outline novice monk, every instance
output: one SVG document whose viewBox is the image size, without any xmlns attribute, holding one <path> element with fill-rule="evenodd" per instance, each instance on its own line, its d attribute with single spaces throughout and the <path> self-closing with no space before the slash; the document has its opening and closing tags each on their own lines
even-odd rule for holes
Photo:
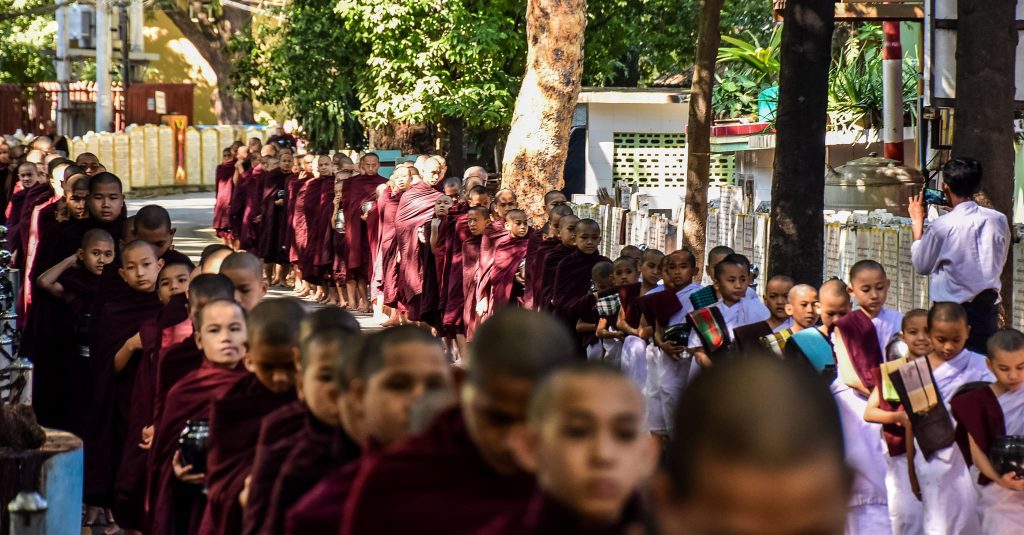
<svg viewBox="0 0 1024 535">
<path fill-rule="evenodd" d="M 340 352 L 342 358 L 335 370 L 335 383 L 338 389 L 337 404 L 345 431 L 364 448 L 363 456 L 329 474 L 288 512 L 287 533 L 338 533 L 344 513 L 344 506 L 357 476 L 363 467 L 372 467 L 375 459 L 404 440 L 410 433 L 410 412 L 425 397 L 452 391 L 451 373 L 442 348 L 429 332 L 414 326 L 398 326 L 367 336 L 353 358 Z M 404 388 L 391 388 L 390 383 L 399 380 L 409 382 Z"/>
<path fill-rule="evenodd" d="M 644 402 L 640 392 L 619 369 L 601 363 L 588 362 L 576 364 L 555 372 L 539 385 L 531 397 L 525 430 L 513 443 L 517 461 L 536 475 L 538 488 L 525 511 L 500 518 L 481 533 L 585 533 L 595 531 L 625 533 L 643 529 L 644 517 L 639 492 L 655 470 L 660 448 L 656 440 L 644 431 Z"/>
<path fill-rule="evenodd" d="M 377 186 L 385 183 L 386 179 L 377 174 L 380 164 L 378 156 L 374 153 L 367 153 L 359 161 L 361 173 L 345 181 L 343 188 L 341 201 L 346 223 L 345 235 L 346 239 L 345 248 L 347 256 L 346 270 L 347 274 L 348 303 L 363 313 L 369 311 L 366 289 L 370 273 L 373 267 L 370 258 L 370 250 L 367 233 L 367 224 L 362 217 L 361 205 L 374 199 Z"/>
<path fill-rule="evenodd" d="M 406 309 L 409 321 L 422 321 L 424 312 L 428 311 L 423 305 L 428 305 L 432 313 L 438 301 L 436 275 L 433 271 L 433 260 L 426 241 L 423 227 L 433 218 L 435 211 L 435 201 L 443 194 L 434 187 L 444 177 L 439 174 L 440 168 L 445 162 L 434 157 L 426 162 L 427 173 L 420 177 L 413 174 L 411 184 L 400 200 L 395 222 L 397 247 L 401 261 L 398 280 L 398 289 L 399 299 Z M 431 278 L 429 284 L 424 280 Z"/>
<path fill-rule="evenodd" d="M 590 219 L 579 220 L 575 228 L 574 239 L 577 250 L 559 262 L 553 281 L 551 300 L 552 311 L 566 322 L 568 328 L 574 327 L 576 322 L 572 321 L 571 307 L 576 301 L 585 296 L 589 289 L 589 282 L 588 277 L 594 265 L 600 262 L 610 262 L 610 260 L 599 253 L 598 249 L 602 238 L 600 225 L 595 221 Z"/>
<path fill-rule="evenodd" d="M 719 297 L 716 289 L 713 284 L 713 280 L 715 271 L 715 266 L 729 255 L 736 254 L 732 248 L 725 246 L 716 246 L 708 251 L 707 258 L 707 264 L 705 268 L 704 274 L 708 284 L 691 297 L 692 304 L 695 310 L 709 306 L 715 303 Z"/>
<path fill-rule="evenodd" d="M 548 215 L 548 220 L 539 232 L 534 233 L 534 250 L 527 257 L 527 269 L 525 307 L 537 309 L 543 307 L 540 301 L 543 290 L 543 276 L 546 264 L 546 258 L 549 252 L 561 245 L 559 230 L 560 219 L 564 216 L 573 214 L 572 210 L 568 205 L 560 204 L 552 207 Z M 554 192 L 560 195 L 562 192 Z"/>
<path fill-rule="evenodd" d="M 644 391 L 647 404 L 650 408 L 648 414 L 654 416 L 648 423 L 652 433 L 671 435 L 674 431 L 672 425 L 674 412 L 677 408 L 679 396 L 696 370 L 691 370 L 692 360 L 686 352 L 686 345 L 683 341 L 687 336 L 685 327 L 687 315 L 693 311 L 689 297 L 702 287 L 693 281 L 698 277 L 698 265 L 695 255 L 687 249 L 679 249 L 663 257 L 660 270 L 665 290 L 652 293 L 642 298 L 655 324 L 654 340 L 657 351 L 649 351 L 647 382 Z M 677 331 L 671 339 L 665 335 L 672 328 Z"/>
<path fill-rule="evenodd" d="M 835 406 L 826 387 L 814 374 L 776 359 L 732 359 L 702 372 L 682 396 L 680 405 L 688 409 L 676 411 L 676 428 L 688 430 L 674 437 L 667 449 L 666 464 L 651 484 L 658 534 L 770 533 L 774 535 L 843 534 L 847 513 L 849 474 L 844 462 L 842 430 Z"/>
<path fill-rule="evenodd" d="M 196 315 L 195 343 L 205 357 L 201 367 L 189 373 L 175 383 L 166 396 L 166 411 L 157 418 L 149 460 L 150 476 L 146 533 L 156 535 L 198 532 L 206 502 L 206 495 L 204 491 L 205 475 L 181 460 L 178 439 L 187 422 L 205 421 L 209 419 L 212 404 L 223 396 L 246 372 L 238 363 L 244 358 L 247 334 L 244 310 L 234 301 L 223 299 L 214 299 L 203 306 Z"/>
<path fill-rule="evenodd" d="M 337 394 L 333 380 L 338 355 L 346 345 L 358 345 L 359 323 L 347 312 L 332 308 L 321 310 L 307 317 L 302 324 L 303 339 L 300 359 L 296 360 L 298 401 L 281 408 L 264 418 L 257 443 L 243 515 L 243 534 L 268 533 L 283 533 L 285 512 L 328 471 L 356 459 L 360 453 L 360 447 L 342 427 L 336 403 Z"/>
<path fill-rule="evenodd" d="M 771 316 L 770 312 L 759 300 L 747 298 L 750 278 L 750 262 L 744 255 L 730 254 L 716 264 L 713 279 L 716 293 L 719 297 L 718 302 L 708 307 L 696 311 L 689 316 L 693 329 L 689 337 L 688 345 L 698 363 L 704 367 L 710 366 L 715 358 L 732 349 L 732 341 L 735 340 L 734 330 L 739 327 L 766 320 Z"/>
<path fill-rule="evenodd" d="M 575 321 L 575 331 L 577 336 L 581 341 L 581 345 L 588 360 L 609 360 L 618 365 L 619 357 L 618 353 L 610 355 L 605 353 L 602 340 L 597 337 L 597 329 L 600 318 L 597 309 L 597 299 L 618 293 L 613 278 L 613 264 L 609 262 L 598 262 L 591 270 L 591 277 L 593 292 L 589 292 L 575 302 L 571 308 L 571 319 Z"/>
<path fill-rule="evenodd" d="M 478 267 L 482 237 L 489 223 L 489 210 L 483 206 L 473 206 L 468 211 L 467 220 L 470 236 L 462 244 L 462 269 L 463 295 L 465 300 L 462 320 L 465 327 L 467 340 L 472 340 L 473 334 L 479 322 L 479 316 L 477 310 L 475 297 L 478 281 Z"/>
<path fill-rule="evenodd" d="M 134 358 L 141 348 L 139 326 L 148 319 L 155 319 L 162 306 L 155 292 L 158 273 L 163 264 L 150 244 L 140 239 L 128 244 L 121 253 L 122 265 L 118 271 L 129 291 L 99 301 L 89 330 L 90 348 L 90 377 L 81 379 L 90 381 L 91 392 L 85 418 L 89 422 L 86 435 L 85 501 L 92 506 L 110 507 L 113 499 L 113 483 L 124 442 L 133 385 L 139 358 Z"/>
<path fill-rule="evenodd" d="M 494 242 L 493 256 L 490 263 L 481 274 L 477 290 L 478 302 L 483 300 L 485 304 L 477 309 L 483 317 L 488 317 L 495 311 L 505 306 L 522 304 L 520 299 L 524 294 L 523 283 L 517 279 L 522 264 L 526 261 L 532 230 L 529 226 L 527 214 L 523 210 L 513 209 L 507 211 L 503 226 L 508 233 Z"/>
<path fill-rule="evenodd" d="M 784 348 L 784 359 L 791 360 L 810 366 L 818 373 L 826 376 L 829 383 L 835 378 L 836 372 L 835 355 L 831 340 L 831 335 L 835 321 L 847 314 L 852 307 L 846 284 L 838 279 L 833 279 L 823 284 L 817 294 L 817 300 L 814 304 L 814 315 L 821 320 L 822 325 L 816 328 L 804 328 L 794 334 Z"/>
<path fill-rule="evenodd" d="M 203 518 L 200 534 L 232 534 L 241 531 L 243 505 L 240 500 L 245 481 L 250 474 L 261 421 L 264 416 L 295 400 L 295 360 L 299 351 L 299 329 L 305 311 L 300 302 L 292 298 L 270 300 L 261 303 L 252 310 L 248 320 L 248 349 L 244 361 L 248 373 L 231 386 L 221 399 L 215 402 L 211 411 L 207 478 L 208 502 Z"/>
<path fill-rule="evenodd" d="M 560 262 L 577 251 L 576 238 L 576 228 L 580 219 L 574 215 L 565 215 L 558 220 L 559 244 L 550 250 L 544 258 L 541 275 L 540 298 L 539 302 L 535 302 L 538 309 L 545 310 L 552 310 L 552 299 L 555 288 L 555 279 L 557 270 Z"/>
<path fill-rule="evenodd" d="M 268 292 L 268 284 L 264 277 L 261 262 L 255 255 L 247 252 L 238 252 L 228 255 L 222 262 L 220 272 L 229 278 L 235 287 L 235 299 L 247 312 L 251 312 Z"/>
<path fill-rule="evenodd" d="M 882 396 L 881 385 L 876 384 L 869 398 L 863 417 L 865 421 L 883 425 L 883 435 L 887 445 L 885 458 L 887 465 L 885 484 L 887 494 L 888 512 L 894 533 L 921 533 L 923 528 L 923 508 L 913 489 L 909 474 L 906 440 L 906 430 L 909 425 L 909 420 L 904 409 L 898 399 L 887 399 Z M 909 358 L 927 357 L 932 349 L 927 324 L 928 311 L 917 309 L 909 312 L 905 315 L 902 324 L 901 340 L 906 344 Z M 879 369 L 879 381 L 882 374 Z"/>
<path fill-rule="evenodd" d="M 134 226 L 135 238 L 145 241 L 153 245 L 157 252 L 158 258 L 162 258 L 165 264 L 184 264 L 193 265 L 190 259 L 185 255 L 173 249 L 173 241 L 176 229 L 172 227 L 170 216 L 166 209 L 158 205 L 148 205 L 141 208 L 134 216 Z"/>
<path fill-rule="evenodd" d="M 1024 435 L 1024 389 L 1020 389 L 1024 375 L 1024 334 L 1016 330 L 1008 329 L 999 331 L 988 340 L 987 365 L 997 379 L 986 388 L 980 388 L 955 397 L 951 402 L 952 413 L 957 422 L 957 440 L 964 457 L 979 470 L 979 498 L 978 502 L 982 533 L 987 534 L 1017 533 L 1024 529 L 1024 480 L 1014 471 L 1003 473 L 1005 469 L 994 464 L 988 453 L 997 437 L 1009 435 Z"/>
<path fill-rule="evenodd" d="M 788 295 L 795 283 L 792 278 L 782 275 L 777 275 L 769 279 L 765 287 L 764 303 L 771 314 L 766 320 L 738 327 L 735 331 L 736 348 L 740 351 L 752 351 L 764 348 L 781 353 L 786 341 L 792 333 L 788 330 L 793 324 L 792 320 L 787 311 Z M 777 339 L 771 335 L 778 335 Z"/>
<path fill-rule="evenodd" d="M 279 158 L 269 157 L 264 161 L 268 169 L 262 176 L 260 187 L 260 214 L 257 218 L 260 229 L 255 245 L 255 254 L 265 261 L 268 278 L 276 285 L 283 284 L 284 265 L 289 264 L 288 234 L 289 220 L 287 216 L 288 208 L 287 183 L 290 177 L 293 158 L 291 152 L 282 151 Z"/>
<path fill-rule="evenodd" d="M 653 291 L 658 285 L 660 280 L 660 268 L 664 253 L 655 249 L 647 249 L 640 258 L 639 265 L 640 281 L 624 286 L 620 291 L 620 310 L 616 325 L 619 330 L 626 334 L 622 350 L 622 365 L 637 386 L 643 390 L 647 380 L 647 341 L 653 337 L 653 327 L 645 322 L 642 316 L 639 298 Z"/>
<path fill-rule="evenodd" d="M 964 457 L 954 443 L 926 457 L 920 447 L 916 448 L 913 464 L 919 482 L 923 507 L 923 527 L 925 533 L 979 533 L 981 529 L 977 505 L 977 493 Z M 948 410 L 955 395 L 962 386 L 975 381 L 992 382 L 995 378 L 987 367 L 985 357 L 965 349 L 969 330 L 966 311 L 957 303 L 936 303 L 928 313 L 928 330 L 933 349 L 928 358 L 938 395 Z M 920 440 L 915 436 L 915 445 L 920 446 Z"/>
<path fill-rule="evenodd" d="M 465 385 L 461 392 L 461 405 L 440 413 L 426 430 L 364 468 L 354 485 L 347 504 L 341 533 L 444 533 L 454 535 L 475 533 L 497 516 L 519 510 L 530 498 L 534 479 L 521 472 L 509 447 L 509 435 L 525 420 L 528 398 L 535 384 L 552 370 L 574 360 L 574 348 L 569 334 L 549 317 L 519 309 L 508 309 L 498 312 L 478 329 Z"/>
<path fill-rule="evenodd" d="M 212 226 L 224 245 L 229 245 L 231 241 L 230 204 L 233 188 L 232 179 L 236 163 L 234 146 L 225 148 L 222 152 L 222 161 L 217 166 L 215 172 L 215 203 Z"/>
</svg>

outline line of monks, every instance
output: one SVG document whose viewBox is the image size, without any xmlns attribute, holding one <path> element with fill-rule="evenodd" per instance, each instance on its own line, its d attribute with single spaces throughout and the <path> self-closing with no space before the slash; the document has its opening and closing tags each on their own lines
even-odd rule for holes
<svg viewBox="0 0 1024 535">
<path fill-rule="evenodd" d="M 376 156 L 361 159 L 362 174 L 332 181 L 354 162 L 319 158 L 316 171 L 292 177 L 264 146 L 260 161 L 248 169 L 234 161 L 229 199 L 244 197 L 254 174 L 265 204 L 229 203 L 224 238 L 238 247 L 271 244 L 255 254 L 224 244 L 207 246 L 197 266 L 173 248 L 175 230 L 165 208 L 148 204 L 129 218 L 118 177 L 54 157 L 42 174 L 39 163 L 18 163 L 19 188 L 11 197 L 9 246 L 22 273 L 22 353 L 35 362 L 33 406 L 42 424 L 79 433 L 85 444 L 85 523 L 133 533 L 754 533 L 1013 532 L 1021 518 L 1023 480 L 1005 473 L 985 453 L 998 438 L 1024 432 L 1023 334 L 1004 330 L 990 340 L 988 358 L 965 351 L 966 316 L 959 305 L 945 303 L 903 316 L 884 307 L 889 284 L 883 267 L 868 259 L 853 266 L 848 285 L 834 280 L 817 289 L 772 276 L 761 299 L 752 291 L 749 260 L 723 246 L 711 249 L 705 270 L 713 284 L 701 287 L 697 260 L 687 248 L 668 253 L 628 246 L 613 263 L 598 253 L 602 230 L 595 221 L 577 218 L 558 191 L 545 196 L 546 225 L 532 230 L 510 191 L 498 191 L 493 203 L 479 176 L 468 173 L 464 184 L 445 180 L 442 158 L 398 167 L 388 182 L 376 175 Z M 907 432 L 920 421 L 884 392 L 878 375 L 891 339 L 901 340 L 931 368 L 939 397 L 957 425 L 958 445 Z M 295 298 L 265 299 L 271 281 L 288 277 L 289 265 L 297 282 L 361 309 L 377 296 L 393 309 L 395 325 L 369 335 L 339 306 L 311 313 Z M 966 468 L 972 463 L 981 473 L 977 484 Z M 336 191 L 327 211 L 326 186 Z M 759 352 L 773 358 L 733 358 Z"/>
</svg>

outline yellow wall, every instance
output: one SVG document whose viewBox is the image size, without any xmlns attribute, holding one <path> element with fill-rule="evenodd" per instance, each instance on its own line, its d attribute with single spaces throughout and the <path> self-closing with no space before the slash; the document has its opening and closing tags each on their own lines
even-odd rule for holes
<svg viewBox="0 0 1024 535">
<path fill-rule="evenodd" d="M 169 18 L 161 11 L 155 10 L 154 16 L 147 18 L 144 31 L 146 52 L 160 54 L 160 59 L 150 63 L 146 70 L 145 81 L 149 83 L 185 83 L 190 82 L 196 84 L 194 99 L 194 120 L 196 124 L 218 124 L 212 102 L 212 92 L 217 83 L 217 74 L 189 40 L 185 38 Z"/>
</svg>

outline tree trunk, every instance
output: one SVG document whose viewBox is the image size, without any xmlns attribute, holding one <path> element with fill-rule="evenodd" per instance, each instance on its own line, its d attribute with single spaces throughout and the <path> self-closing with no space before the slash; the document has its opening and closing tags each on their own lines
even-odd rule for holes
<svg viewBox="0 0 1024 535">
<path fill-rule="evenodd" d="M 984 174 L 977 202 L 1003 212 L 1009 221 L 1013 222 L 1014 159 L 1013 130 L 1015 83 L 1015 55 L 1018 37 L 1015 25 L 1015 0 L 959 0 L 956 60 L 956 93 L 953 156 L 971 157 L 981 162 Z M 1011 247 L 1002 275 L 1003 311 L 1012 311 L 1013 287 L 1012 283 L 1013 251 Z"/>
<path fill-rule="evenodd" d="M 789 275 L 799 282 L 818 286 L 822 281 L 824 188 L 826 156 L 825 136 L 827 112 L 827 92 L 834 18 L 834 0 L 789 0 L 786 5 L 781 47 L 781 63 L 776 152 L 772 187 L 768 269 L 768 277 L 778 274 Z"/>
<path fill-rule="evenodd" d="M 370 150 L 401 150 L 403 154 L 430 154 L 434 149 L 437 132 L 431 124 L 390 123 L 382 127 L 368 129 L 368 145 Z"/>
<path fill-rule="evenodd" d="M 689 105 L 689 116 L 687 128 L 687 144 L 688 156 L 686 192 L 684 201 L 683 228 L 685 243 L 676 246 L 689 248 L 700 263 L 704 258 L 705 250 L 710 164 L 710 135 L 713 118 L 712 104 L 714 81 L 714 73 L 720 41 L 720 13 L 725 0 L 702 0 L 700 21 L 696 46 L 696 53 Z"/>
<path fill-rule="evenodd" d="M 586 0 L 527 0 L 527 30 L 528 54 L 525 74 L 517 100 L 502 163 L 502 185 L 516 192 L 520 205 L 526 209 L 534 225 L 539 226 L 544 222 L 543 196 L 546 192 L 563 187 L 563 170 L 568 150 L 569 132 L 581 85 L 584 35 L 586 24 Z"/>
<path fill-rule="evenodd" d="M 444 125 L 444 129 L 446 133 L 447 143 L 446 158 L 448 174 L 452 176 L 462 176 L 467 166 L 465 148 L 465 123 L 462 118 L 454 117 L 445 118 Z"/>
</svg>

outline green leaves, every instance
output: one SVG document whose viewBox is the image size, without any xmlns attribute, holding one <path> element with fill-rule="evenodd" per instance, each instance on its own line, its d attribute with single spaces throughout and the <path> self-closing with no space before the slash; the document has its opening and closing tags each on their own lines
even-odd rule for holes
<svg viewBox="0 0 1024 535">
<path fill-rule="evenodd" d="M 52 55 L 55 44 L 56 26 L 53 9 L 38 10 L 49 6 L 53 3 L 45 0 L 0 0 L 0 12 L 7 14 L 19 13 L 23 15 L 0 18 L 0 83 L 27 83 L 52 80 L 56 79 Z"/>
</svg>

